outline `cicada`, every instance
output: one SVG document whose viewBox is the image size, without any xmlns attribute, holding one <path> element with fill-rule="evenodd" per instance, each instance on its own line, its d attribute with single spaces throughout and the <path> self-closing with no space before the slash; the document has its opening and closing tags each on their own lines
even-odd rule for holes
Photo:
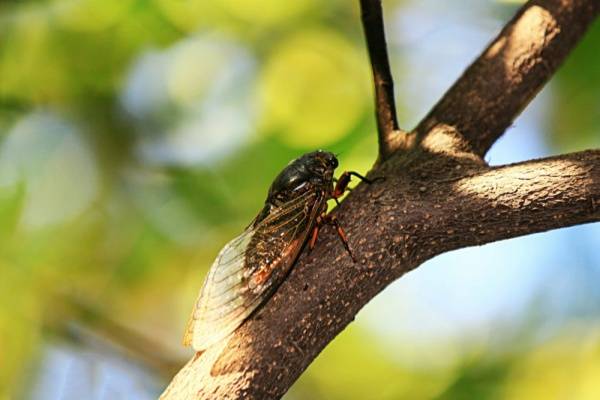
<svg viewBox="0 0 600 400">
<path fill-rule="evenodd" d="M 355 172 L 345 172 L 336 181 L 333 174 L 339 163 L 334 154 L 320 150 L 305 154 L 289 163 L 276 177 L 269 190 L 264 206 L 252 223 L 238 236 L 225 245 L 212 265 L 205 280 L 187 326 L 183 341 L 186 346 L 192 345 L 195 350 L 200 352 L 230 335 L 260 306 L 269 298 L 286 277 L 307 242 L 312 250 L 317 239 L 320 228 L 325 224 L 334 225 L 347 251 L 354 260 L 345 234 L 336 218 L 327 214 L 327 200 L 337 199 L 345 192 L 352 175 L 370 183 L 368 179 Z"/>
</svg>

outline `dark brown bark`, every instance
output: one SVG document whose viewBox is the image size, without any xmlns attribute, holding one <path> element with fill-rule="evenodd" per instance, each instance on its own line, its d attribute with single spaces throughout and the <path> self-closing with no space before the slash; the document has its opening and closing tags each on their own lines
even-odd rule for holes
<svg viewBox="0 0 600 400">
<path fill-rule="evenodd" d="M 449 159 L 440 162 L 438 158 L 425 155 L 406 165 L 400 157 L 387 161 L 378 172 L 385 173 L 386 181 L 369 186 L 361 184 L 342 205 L 337 213 L 348 234 L 358 262 L 353 263 L 330 229 L 326 231 L 311 255 L 304 253 L 288 278 L 268 303 L 227 341 L 190 361 L 173 381 L 163 399 L 196 398 L 200 399 L 233 398 L 267 399 L 280 397 L 319 353 L 354 317 L 365 304 L 390 283 L 429 258 L 446 251 L 571 225 L 600 220 L 600 151 L 589 151 L 495 168 Z"/>
<path fill-rule="evenodd" d="M 372 298 L 390 283 L 426 260 L 446 251 L 593 221 L 600 221 L 600 149 L 491 168 L 480 158 L 552 74 L 597 14 L 599 7 L 597 0 L 540 0 L 527 3 L 496 40 L 465 73 L 418 127 L 410 144 L 386 158 L 380 154 L 380 161 L 370 175 L 387 178 L 370 185 L 360 185 L 335 212 L 346 230 L 358 263 L 353 263 L 330 230 L 326 228 L 312 254 L 303 253 L 288 278 L 266 304 L 228 339 L 189 361 L 174 379 L 163 395 L 163 399 L 268 399 L 281 397 L 324 347 L 353 320 L 357 312 Z"/>
</svg>

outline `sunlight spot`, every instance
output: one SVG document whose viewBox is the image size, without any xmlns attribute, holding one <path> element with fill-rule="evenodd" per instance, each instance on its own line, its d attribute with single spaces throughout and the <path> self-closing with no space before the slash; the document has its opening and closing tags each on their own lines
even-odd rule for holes
<svg viewBox="0 0 600 400">
<path fill-rule="evenodd" d="M 506 43 L 506 37 L 501 37 L 499 40 L 492 44 L 492 45 L 487 51 L 484 56 L 485 58 L 490 59 L 495 57 L 503 50 Z"/>
<path fill-rule="evenodd" d="M 422 148 L 434 154 L 443 154 L 462 159 L 469 159 L 476 163 L 480 163 L 479 158 L 475 155 L 472 152 L 460 134 L 454 126 L 442 123 L 438 123 L 430 129 L 421 143 Z"/>
<path fill-rule="evenodd" d="M 505 69 L 509 77 L 515 73 L 519 73 L 521 69 L 530 67 L 530 61 L 559 31 L 556 21 L 550 12 L 537 5 L 529 7 L 517 21 L 510 32 L 504 53 Z"/>
<path fill-rule="evenodd" d="M 563 188 L 566 177 L 587 176 L 591 186 L 592 180 L 585 168 L 575 162 L 566 160 L 544 160 L 543 162 L 519 164 L 507 167 L 496 168 L 482 174 L 462 179 L 454 185 L 454 189 L 459 193 L 484 199 L 491 199 L 505 207 L 519 208 L 532 202 L 541 201 L 551 195 L 550 190 L 562 190 L 552 188 Z M 572 192 L 568 197 L 575 197 L 579 193 L 585 196 L 586 184 L 575 187 L 571 187 Z M 537 185 L 534 191 L 533 185 Z M 520 191 L 521 195 L 515 195 Z"/>
</svg>

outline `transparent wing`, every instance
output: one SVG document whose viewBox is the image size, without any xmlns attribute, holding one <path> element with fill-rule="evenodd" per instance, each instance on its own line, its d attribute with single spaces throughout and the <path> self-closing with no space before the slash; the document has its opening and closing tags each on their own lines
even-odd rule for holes
<svg viewBox="0 0 600 400">
<path fill-rule="evenodd" d="M 210 269 L 201 290 L 187 327 L 183 342 L 185 346 L 192 345 L 198 352 L 225 337 L 241 323 L 240 318 L 245 318 L 242 313 L 235 317 L 235 312 L 244 302 L 243 291 L 245 256 L 247 248 L 254 233 L 254 229 L 248 229 L 240 235 L 225 245 L 218 255 Z"/>
<path fill-rule="evenodd" d="M 196 351 L 201 351 L 231 334 L 272 292 L 283 280 L 296 258 L 319 211 L 325 203 L 319 193 L 308 192 L 270 211 L 268 215 L 248 228 L 240 235 L 225 245 L 213 263 L 206 278 L 189 321 L 183 341 L 184 345 L 192 345 Z"/>
</svg>

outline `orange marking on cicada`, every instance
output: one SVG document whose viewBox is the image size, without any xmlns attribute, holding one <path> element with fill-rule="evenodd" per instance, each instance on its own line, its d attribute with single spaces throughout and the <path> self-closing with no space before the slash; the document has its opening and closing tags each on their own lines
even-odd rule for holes
<svg viewBox="0 0 600 400">
<path fill-rule="evenodd" d="M 336 217 L 324 213 L 318 217 L 309 242 L 309 247 L 311 251 L 315 245 L 320 228 L 324 224 L 333 225 L 336 229 L 338 235 L 348 253 L 354 262 L 357 262 L 350 248 L 347 236 Z M 347 191 L 351 190 L 348 186 L 351 180 L 351 177 L 354 176 L 371 185 L 374 181 L 385 179 L 382 177 L 378 177 L 374 179 L 369 179 L 354 171 L 345 171 L 337 179 L 330 196 L 339 206 L 340 204 L 338 199 Z"/>
<path fill-rule="evenodd" d="M 346 171 L 341 174 L 337 181 L 332 194 L 332 198 L 336 199 L 336 200 L 343 195 L 348 188 L 348 186 L 351 180 L 351 176 L 349 172 Z"/>
<path fill-rule="evenodd" d="M 347 236 L 336 217 L 332 215 L 324 215 L 323 219 L 323 223 L 325 223 L 334 226 L 336 229 L 338 236 L 342 242 L 346 250 L 354 262 L 357 262 L 349 246 Z"/>
<path fill-rule="evenodd" d="M 286 248 L 284 252 L 276 259 L 270 263 L 262 266 L 259 269 L 254 275 L 252 279 L 253 286 L 259 286 L 264 284 L 269 278 L 274 268 L 278 268 L 277 267 L 282 259 L 287 259 L 299 244 L 299 240 L 297 239 L 289 244 Z"/>
<path fill-rule="evenodd" d="M 313 229 L 311 238 L 309 242 L 309 250 L 312 250 L 314 247 L 321 227 L 326 224 L 331 225 L 335 227 L 338 235 L 344 246 L 346 250 L 354 262 L 356 262 L 356 260 L 352 253 L 348 243 L 347 235 L 339 223 L 338 219 L 335 216 L 324 213 L 317 217 L 315 226 Z"/>
<path fill-rule="evenodd" d="M 267 279 L 270 276 L 271 270 L 270 266 L 264 266 L 257 272 L 253 278 L 253 282 L 255 286 L 258 286 L 263 284 Z"/>
<path fill-rule="evenodd" d="M 383 177 L 379 177 L 372 179 L 367 178 L 356 172 L 352 171 L 344 171 L 337 180 L 336 184 L 332 192 L 331 196 L 337 203 L 339 198 L 348 190 L 352 190 L 348 186 L 351 180 L 351 177 L 354 176 L 367 183 L 370 184 L 374 183 L 375 181 L 384 179 Z"/>
<path fill-rule="evenodd" d="M 316 243 L 318 236 L 321 224 L 322 224 L 322 220 L 321 216 L 318 216 L 316 222 L 316 223 L 313 229 L 309 243 L 309 250 L 313 249 Z"/>
</svg>

